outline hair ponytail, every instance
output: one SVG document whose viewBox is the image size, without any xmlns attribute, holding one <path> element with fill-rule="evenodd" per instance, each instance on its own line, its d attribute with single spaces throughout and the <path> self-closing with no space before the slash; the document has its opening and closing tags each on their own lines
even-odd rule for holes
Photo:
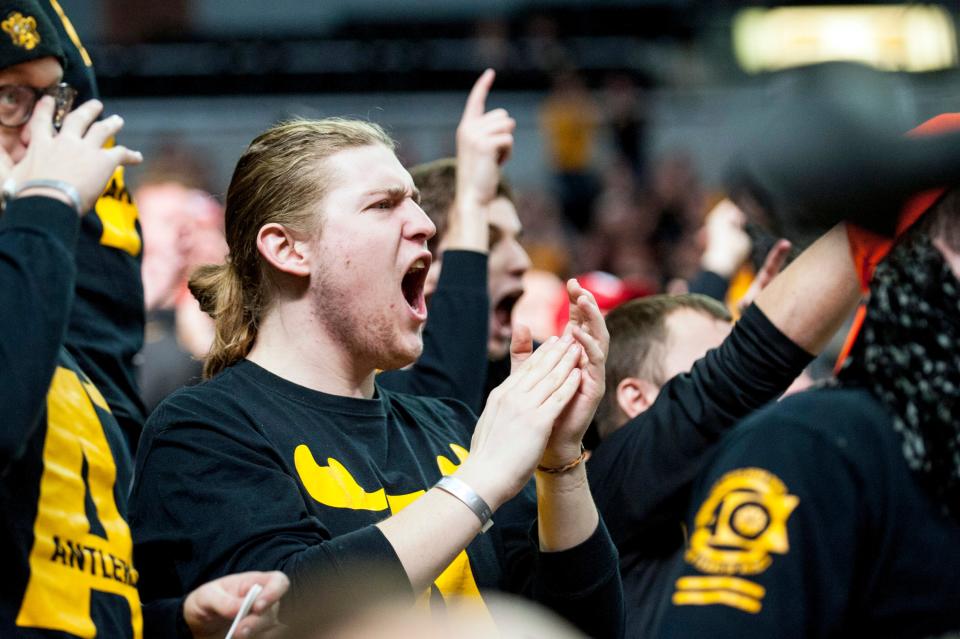
<svg viewBox="0 0 960 639">
<path fill-rule="evenodd" d="M 246 357 L 253 345 L 257 332 L 257 304 L 244 299 L 245 293 L 241 280 L 229 263 L 217 265 L 207 265 L 197 268 L 189 280 L 189 288 L 199 303 L 202 310 L 213 318 L 215 323 L 215 334 L 213 343 L 204 363 L 203 376 L 209 378 Z"/>
</svg>

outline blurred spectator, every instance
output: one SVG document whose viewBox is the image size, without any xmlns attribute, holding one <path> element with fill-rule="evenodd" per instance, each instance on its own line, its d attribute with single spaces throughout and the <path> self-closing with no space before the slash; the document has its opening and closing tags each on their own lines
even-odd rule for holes
<svg viewBox="0 0 960 639">
<path fill-rule="evenodd" d="M 529 328 L 534 341 L 540 343 L 555 335 L 559 335 L 563 327 L 557 323 L 563 300 L 567 297 L 565 284 L 557 275 L 549 271 L 537 269 L 530 269 L 523 276 L 524 293 L 513 309 L 513 325 L 518 326 L 523 325 Z"/>
<path fill-rule="evenodd" d="M 696 238 L 696 231 L 700 228 L 706 208 L 702 190 L 692 158 L 682 152 L 675 152 L 661 158 L 653 167 L 650 177 L 650 193 L 656 214 L 657 224 L 651 239 L 661 267 L 664 281 L 678 276 L 688 280 L 697 272 L 702 248 Z"/>
<path fill-rule="evenodd" d="M 540 123 L 547 149 L 549 166 L 560 198 L 564 219 L 577 230 L 585 231 L 591 223 L 591 207 L 598 190 L 597 179 L 593 172 L 592 163 L 600 114 L 599 109 L 583 81 L 573 70 L 563 70 L 553 78 L 553 88 L 544 101 L 540 114 Z"/>
<path fill-rule="evenodd" d="M 609 76 L 606 81 L 604 107 L 606 111 L 606 118 L 611 130 L 614 147 L 620 160 L 626 162 L 637 177 L 642 179 L 646 168 L 646 134 L 647 126 L 645 97 L 629 75 L 622 73 Z"/>
<path fill-rule="evenodd" d="M 527 56 L 539 70 L 548 73 L 556 69 L 569 66 L 571 56 L 559 39 L 557 25 L 553 18 L 546 15 L 539 14 L 531 17 L 527 24 L 527 35 L 526 50 Z"/>
<path fill-rule="evenodd" d="M 561 336 L 567 323 L 570 307 L 565 284 L 554 274 L 539 270 L 530 270 L 523 277 L 525 291 L 512 312 L 514 325 L 525 325 L 530 328 L 533 339 L 540 343 L 552 336 Z M 653 294 L 655 291 L 643 282 L 624 280 L 607 272 L 593 271 L 575 277 L 582 287 L 594 296 L 601 311 L 604 315 L 626 301 Z"/>
<path fill-rule="evenodd" d="M 476 53 L 479 66 L 496 69 L 508 68 L 510 66 L 511 48 L 509 37 L 509 24 L 502 18 L 491 17 L 478 21 L 476 28 Z"/>
<path fill-rule="evenodd" d="M 147 318 L 144 347 L 139 357 L 139 381 L 143 398 L 148 410 L 152 410 L 169 393 L 187 384 L 198 382 L 202 371 L 201 359 L 206 355 L 213 338 L 213 322 L 199 307 L 185 285 L 190 273 L 198 265 L 222 262 L 227 251 L 223 233 L 223 208 L 213 197 L 196 187 L 206 183 L 204 176 L 205 165 L 185 148 L 168 146 L 148 169 L 134 195 L 139 206 L 143 234 L 145 239 L 142 270 Z"/>
<path fill-rule="evenodd" d="M 657 288 L 662 272 L 651 242 L 657 219 L 646 198 L 640 193 L 633 175 L 628 165 L 621 161 L 609 166 L 604 176 L 604 190 L 595 202 L 595 222 L 581 243 L 580 268 L 584 270 L 598 270 L 607 271 L 622 277 L 650 281 L 652 288 Z"/>
<path fill-rule="evenodd" d="M 576 252 L 575 239 L 563 225 L 559 202 L 549 192 L 529 188 L 515 193 L 517 208 L 523 227 L 523 244 L 529 256 L 534 268 L 548 271 L 562 278 L 569 276 L 574 270 L 571 256 Z"/>
</svg>

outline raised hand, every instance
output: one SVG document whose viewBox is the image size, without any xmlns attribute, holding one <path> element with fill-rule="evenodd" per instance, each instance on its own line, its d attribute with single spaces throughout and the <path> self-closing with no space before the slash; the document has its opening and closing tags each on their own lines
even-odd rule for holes
<svg viewBox="0 0 960 639">
<path fill-rule="evenodd" d="M 280 636 L 286 628 L 278 622 L 279 601 L 289 587 L 289 580 L 282 572 L 248 572 L 229 575 L 204 584 L 189 594 L 184 601 L 184 619 L 195 639 L 220 639 L 226 634 L 239 610 L 248 591 L 256 584 L 262 585 L 263 589 L 247 615 L 236 630 L 235 636 L 241 639 L 256 637 L 267 639 Z"/>
<path fill-rule="evenodd" d="M 715 273 L 728 280 L 733 276 L 748 257 L 751 249 L 751 239 L 744 229 L 747 217 L 731 200 L 723 199 L 708 214 L 703 228 L 706 244 L 701 261 L 701 269 Z"/>
<path fill-rule="evenodd" d="M 121 130 L 123 119 L 115 115 L 100 121 L 95 121 L 104 106 L 97 100 L 88 101 L 67 115 L 59 133 L 54 130 L 52 122 L 54 107 L 54 99 L 46 95 L 37 104 L 28 124 L 30 143 L 23 159 L 9 170 L 8 176 L 18 185 L 30 180 L 43 179 L 66 182 L 76 188 L 80 197 L 81 213 L 91 209 L 118 165 L 138 164 L 143 160 L 141 154 L 121 146 L 103 148 L 104 144 Z M 56 190 L 38 187 L 21 193 L 25 195 L 32 193 L 48 195 L 72 204 L 63 194 Z"/>
<path fill-rule="evenodd" d="M 477 424 L 471 445 L 470 456 L 456 473 L 480 494 L 494 510 L 517 493 L 530 478 L 554 429 L 554 423 L 580 387 L 581 376 L 579 365 L 583 349 L 571 334 L 558 338 L 553 336 L 517 367 L 507 380 L 491 392 L 484 411 Z"/>
<path fill-rule="evenodd" d="M 486 112 L 486 101 L 495 76 L 494 70 L 487 69 L 477 80 L 468 97 L 457 131 L 457 175 L 456 196 L 458 201 L 485 207 L 495 198 L 500 176 L 500 165 L 507 161 L 512 151 L 514 131 L 516 124 L 505 109 L 500 108 Z"/>
<path fill-rule="evenodd" d="M 609 334 L 602 314 L 593 295 L 581 286 L 577 280 L 572 279 L 567 282 L 567 289 L 570 300 L 570 316 L 563 336 L 571 336 L 581 347 L 581 358 L 579 364 L 581 370 L 580 383 L 572 399 L 557 419 L 540 463 L 548 467 L 557 467 L 565 465 L 578 457 L 583 436 L 605 392 L 605 365 L 609 347 Z"/>
</svg>

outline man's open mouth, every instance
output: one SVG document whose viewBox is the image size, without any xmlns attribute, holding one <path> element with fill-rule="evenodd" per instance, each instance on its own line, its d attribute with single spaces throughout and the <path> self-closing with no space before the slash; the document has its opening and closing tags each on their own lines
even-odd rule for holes
<svg viewBox="0 0 960 639">
<path fill-rule="evenodd" d="M 419 257 L 408 269 L 401 282 L 401 287 L 404 298 L 411 309 L 418 317 L 426 317 L 426 306 L 424 292 L 424 287 L 430 264 L 430 257 Z"/>
<path fill-rule="evenodd" d="M 494 317 L 498 326 L 507 331 L 511 330 L 512 320 L 512 312 L 517 302 L 523 293 L 523 289 L 517 289 L 507 293 L 497 301 L 494 307 Z"/>
</svg>

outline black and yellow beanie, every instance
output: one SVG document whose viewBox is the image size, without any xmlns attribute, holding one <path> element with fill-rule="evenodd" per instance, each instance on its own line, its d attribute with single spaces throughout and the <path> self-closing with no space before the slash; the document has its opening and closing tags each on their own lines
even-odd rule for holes
<svg viewBox="0 0 960 639">
<path fill-rule="evenodd" d="M 44 11 L 36 0 L 0 0 L 0 70 L 22 63 L 49 56 L 56 57 L 64 66 L 66 61 L 56 28 L 48 14 Z"/>
</svg>

